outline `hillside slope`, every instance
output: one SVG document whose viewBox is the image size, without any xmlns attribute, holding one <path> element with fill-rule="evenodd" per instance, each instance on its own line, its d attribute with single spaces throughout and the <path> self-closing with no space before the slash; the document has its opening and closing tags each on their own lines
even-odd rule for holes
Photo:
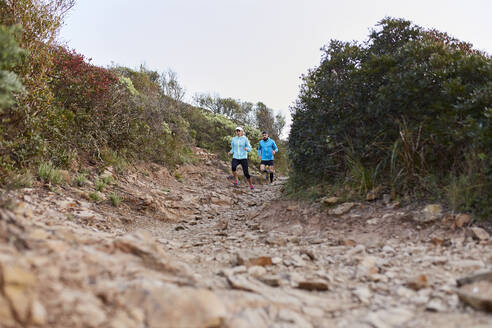
<svg viewBox="0 0 492 328">
<path fill-rule="evenodd" d="M 228 164 L 199 149 L 194 149 L 195 154 L 200 160 L 198 164 L 181 166 L 173 176 L 166 168 L 155 164 L 141 164 L 131 173 L 119 177 L 109 169 L 104 173 L 116 179 L 107 186 L 122 195 L 122 202 L 116 209 L 102 192 L 98 202 L 87 200 L 95 188 L 95 170 L 86 186 L 50 188 L 41 185 L 10 192 L 0 211 L 0 267 L 1 271 L 0 320 L 2 327 L 329 327 L 487 327 L 492 325 L 492 316 L 463 306 L 453 290 L 456 280 L 479 269 L 492 268 L 492 245 L 490 238 L 478 241 L 466 235 L 467 229 L 455 229 L 454 220 L 415 225 L 413 208 L 398 208 L 397 204 L 344 204 L 329 210 L 308 204 L 284 200 L 279 196 L 285 180 L 281 177 L 271 185 L 262 185 L 260 176 L 256 176 L 256 190 L 251 193 L 245 183 L 238 188 L 231 187 Z"/>
</svg>

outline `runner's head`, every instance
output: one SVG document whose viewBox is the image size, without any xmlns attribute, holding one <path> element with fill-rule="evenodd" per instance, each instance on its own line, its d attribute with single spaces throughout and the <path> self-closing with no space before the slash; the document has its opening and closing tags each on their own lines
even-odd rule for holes
<svg viewBox="0 0 492 328">
<path fill-rule="evenodd" d="M 242 128 L 243 127 L 238 126 L 237 128 L 236 126 L 236 133 L 238 136 L 242 136 L 244 132 Z"/>
<path fill-rule="evenodd" d="M 263 140 L 267 140 L 268 138 L 268 132 L 264 131 L 262 132 Z"/>
</svg>

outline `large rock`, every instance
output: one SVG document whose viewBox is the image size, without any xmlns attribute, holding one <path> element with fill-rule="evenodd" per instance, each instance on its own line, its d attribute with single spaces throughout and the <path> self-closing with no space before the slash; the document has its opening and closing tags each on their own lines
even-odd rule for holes
<svg viewBox="0 0 492 328">
<path fill-rule="evenodd" d="M 328 284 L 326 281 L 318 279 L 314 279 L 316 280 L 303 280 L 298 282 L 297 288 L 312 291 L 326 291 L 329 289 Z"/>
<path fill-rule="evenodd" d="M 471 227 L 473 228 L 469 228 L 468 233 L 473 239 L 478 240 L 489 240 L 490 238 L 490 237 L 489 233 L 482 228 L 478 227 Z"/>
<path fill-rule="evenodd" d="M 352 202 L 348 202 L 337 206 L 337 207 L 334 208 L 329 210 L 329 214 L 332 215 L 342 215 L 349 212 L 356 204 Z"/>
<path fill-rule="evenodd" d="M 321 203 L 325 205 L 330 206 L 334 205 L 340 202 L 340 198 L 338 197 L 333 196 L 331 197 L 325 197 L 321 199 Z"/>
<path fill-rule="evenodd" d="M 467 214 L 458 214 L 455 219 L 455 223 L 456 227 L 461 228 L 470 223 L 472 218 L 471 215 Z"/>
<path fill-rule="evenodd" d="M 13 314 L 10 308 L 9 302 L 0 294 L 0 323 L 6 327 L 14 327 L 16 326 L 16 322 Z"/>
<path fill-rule="evenodd" d="M 376 328 L 385 328 L 404 327 L 406 322 L 414 317 L 414 313 L 408 309 L 402 308 L 391 308 L 393 309 L 380 310 L 376 312 L 369 313 L 366 318 L 365 321 L 369 323 Z"/>
<path fill-rule="evenodd" d="M 431 222 L 441 218 L 442 216 L 442 206 L 439 204 L 430 204 L 426 206 L 425 206 L 421 211 L 416 213 L 413 218 L 416 222 L 423 223 Z"/>
<path fill-rule="evenodd" d="M 122 252 L 132 254 L 140 258 L 145 266 L 154 270 L 175 275 L 179 279 L 188 284 L 192 284 L 194 281 L 191 272 L 186 265 L 172 258 L 160 248 L 152 237 L 150 233 L 144 230 L 140 230 L 125 235 L 114 240 L 113 245 L 116 249 Z"/>
<path fill-rule="evenodd" d="M 225 321 L 226 317 L 226 309 L 224 305 L 215 294 L 208 290 L 185 287 L 180 288 L 173 285 L 150 285 L 144 286 L 136 286 L 126 291 L 124 295 L 124 304 L 129 308 L 137 307 L 143 309 L 146 319 L 148 328 L 180 328 L 199 327 L 208 328 L 221 327 Z"/>
<path fill-rule="evenodd" d="M 237 253 L 236 252 L 237 265 L 243 265 L 247 267 L 254 266 L 269 266 L 273 265 L 272 258 L 269 256 L 260 256 L 250 253 L 246 251 L 242 251 Z"/>
<path fill-rule="evenodd" d="M 0 268 L 3 284 L 3 293 L 12 306 L 12 310 L 18 320 L 22 323 L 27 323 L 30 315 L 31 307 L 34 296 L 34 289 L 36 282 L 36 277 L 30 272 L 23 268 L 12 263 L 1 263 Z"/>
</svg>

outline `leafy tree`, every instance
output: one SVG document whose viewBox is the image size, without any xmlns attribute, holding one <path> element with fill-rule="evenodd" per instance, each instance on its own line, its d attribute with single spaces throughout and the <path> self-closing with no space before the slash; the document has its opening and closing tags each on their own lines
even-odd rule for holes
<svg viewBox="0 0 492 328">
<path fill-rule="evenodd" d="M 289 139 L 292 163 L 297 180 L 311 183 L 344 181 L 363 194 L 378 184 L 384 184 L 395 194 L 438 194 L 436 188 L 444 188 L 451 174 L 460 176 L 471 170 L 465 166 L 468 158 L 477 158 L 476 174 L 481 175 L 484 182 L 473 188 L 483 190 L 490 189 L 490 175 L 491 147 L 492 65 L 490 56 L 473 49 L 470 44 L 462 42 L 436 30 L 427 30 L 402 19 L 384 18 L 371 32 L 367 41 L 361 44 L 332 40 L 324 49 L 320 65 L 305 75 L 298 100 L 293 108 L 293 122 Z M 474 209 L 482 205 L 490 195 L 484 191 L 475 201 Z"/>
<path fill-rule="evenodd" d="M 51 47 L 54 43 L 57 34 L 67 12 L 74 4 L 75 0 L 2 0 L 0 4 L 0 21 L 8 27 L 18 25 L 23 29 L 15 38 L 21 48 L 26 50 L 27 55 L 23 56 L 22 60 L 11 67 L 10 71 L 15 73 L 19 77 L 27 92 L 17 96 L 16 104 L 5 109 L 0 124 L 0 146 L 3 156 L 2 166 L 26 165 L 35 158 L 45 154 L 49 145 L 46 141 L 45 135 L 50 133 L 49 123 L 55 115 L 55 109 L 52 105 L 53 95 L 48 84 L 50 71 L 53 67 Z"/>
<path fill-rule="evenodd" d="M 17 42 L 15 41 L 14 34 L 20 30 L 16 27 L 8 28 L 0 24 L 0 111 L 14 104 L 14 94 L 17 93 L 22 92 L 24 89 L 17 75 L 13 72 L 11 70 L 20 59 L 25 52 L 19 47 Z"/>
</svg>

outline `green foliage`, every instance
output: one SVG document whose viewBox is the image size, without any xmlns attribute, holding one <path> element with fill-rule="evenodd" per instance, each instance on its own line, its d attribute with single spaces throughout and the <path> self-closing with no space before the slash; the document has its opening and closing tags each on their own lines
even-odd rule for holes
<svg viewBox="0 0 492 328">
<path fill-rule="evenodd" d="M 107 185 L 111 185 L 110 184 L 114 183 L 114 179 L 111 175 L 105 174 L 107 175 L 102 175 L 99 179 Z"/>
<path fill-rule="evenodd" d="M 293 174 L 302 177 L 318 176 L 320 182 L 348 182 L 362 194 L 379 183 L 386 185 L 395 194 L 429 197 L 439 193 L 450 176 L 462 177 L 465 158 L 480 152 L 486 161 L 490 161 L 492 145 L 492 62 L 490 56 L 472 49 L 470 44 L 462 42 L 435 30 L 426 30 L 405 20 L 386 18 L 371 33 L 368 40 L 361 44 L 333 40 L 324 47 L 320 66 L 305 74 L 298 101 L 293 109 L 293 122 L 289 138 Z M 477 212 L 479 206 L 475 197 L 469 208 Z M 482 181 L 490 186 L 490 176 L 482 172 Z"/>
<path fill-rule="evenodd" d="M 182 102 L 185 91 L 178 81 L 176 73 L 171 70 L 159 73 L 142 66 L 138 69 L 119 67 L 103 68 L 92 64 L 81 54 L 58 45 L 55 39 L 66 14 L 74 4 L 75 0 L 5 0 L 0 2 L 0 49 L 0 178 L 4 181 L 9 172 L 40 163 L 41 179 L 52 183 L 57 177 L 50 178 L 50 168 L 58 167 L 71 167 L 75 164 L 89 162 L 113 167 L 117 173 L 123 172 L 131 162 L 138 160 L 152 161 L 166 165 L 172 169 L 181 163 L 194 161 L 192 147 L 197 145 L 213 152 L 219 152 L 224 159 L 236 124 L 243 124 L 254 149 L 250 156 L 253 165 L 257 165 L 256 147 L 261 135 L 257 128 L 260 115 L 256 118 L 255 113 L 260 104 L 270 120 L 274 112 L 261 103 L 256 105 L 227 98 L 210 98 L 217 111 L 228 116 L 218 115 L 193 107 Z M 280 114 L 271 120 L 271 133 L 280 131 L 286 122 Z M 82 186 L 85 182 L 85 177 L 79 176 L 75 182 Z M 101 181 L 98 188 L 102 190 L 109 182 Z M 50 159 L 50 167 L 43 162 Z"/>
<path fill-rule="evenodd" d="M 102 179 L 98 179 L 95 184 L 95 187 L 97 191 L 103 192 L 107 185 L 107 183 L 105 183 Z"/>
<path fill-rule="evenodd" d="M 46 183 L 48 183 L 52 185 L 57 185 L 62 183 L 63 182 L 63 178 L 61 172 L 56 168 L 55 168 L 51 162 L 44 162 L 38 165 L 38 176 L 40 180 Z"/>
<path fill-rule="evenodd" d="M 0 21 L 7 26 L 21 25 L 22 31 L 16 39 L 20 47 L 26 51 L 27 55 L 23 56 L 22 60 L 14 65 L 10 71 L 16 74 L 20 79 L 27 92 L 17 95 L 16 104 L 4 109 L 0 122 L 0 146 L 2 150 L 2 164 L 3 168 L 24 166 L 45 155 L 49 145 L 45 136 L 51 128 L 49 122 L 54 114 L 53 95 L 48 84 L 50 79 L 49 74 L 51 70 L 53 56 L 51 49 L 58 31 L 68 10 L 73 6 L 75 0 L 42 0 L 38 1 L 24 0 L 5 0 L 0 2 Z"/>
<path fill-rule="evenodd" d="M 109 196 L 112 206 L 117 207 L 121 204 L 122 200 L 121 196 L 115 192 L 114 192 L 109 195 Z"/>
<path fill-rule="evenodd" d="M 75 177 L 74 182 L 76 186 L 83 187 L 87 182 L 87 178 L 86 174 L 82 173 L 80 173 Z"/>
<path fill-rule="evenodd" d="M 15 173 L 10 173 L 12 174 L 6 177 L 5 188 L 8 190 L 13 190 L 32 187 L 34 178 L 32 174 L 28 171 L 23 171 L 25 172 Z"/>
<path fill-rule="evenodd" d="M 90 192 L 89 195 L 89 197 L 92 201 L 97 202 L 101 201 L 101 198 L 98 192 Z"/>
<path fill-rule="evenodd" d="M 2 110 L 14 104 L 14 97 L 15 93 L 19 93 L 24 91 L 24 88 L 17 74 L 11 71 L 25 53 L 18 45 L 17 41 L 15 39 L 15 35 L 20 33 L 20 29 L 16 26 L 8 28 L 0 24 L 0 114 Z"/>
</svg>

